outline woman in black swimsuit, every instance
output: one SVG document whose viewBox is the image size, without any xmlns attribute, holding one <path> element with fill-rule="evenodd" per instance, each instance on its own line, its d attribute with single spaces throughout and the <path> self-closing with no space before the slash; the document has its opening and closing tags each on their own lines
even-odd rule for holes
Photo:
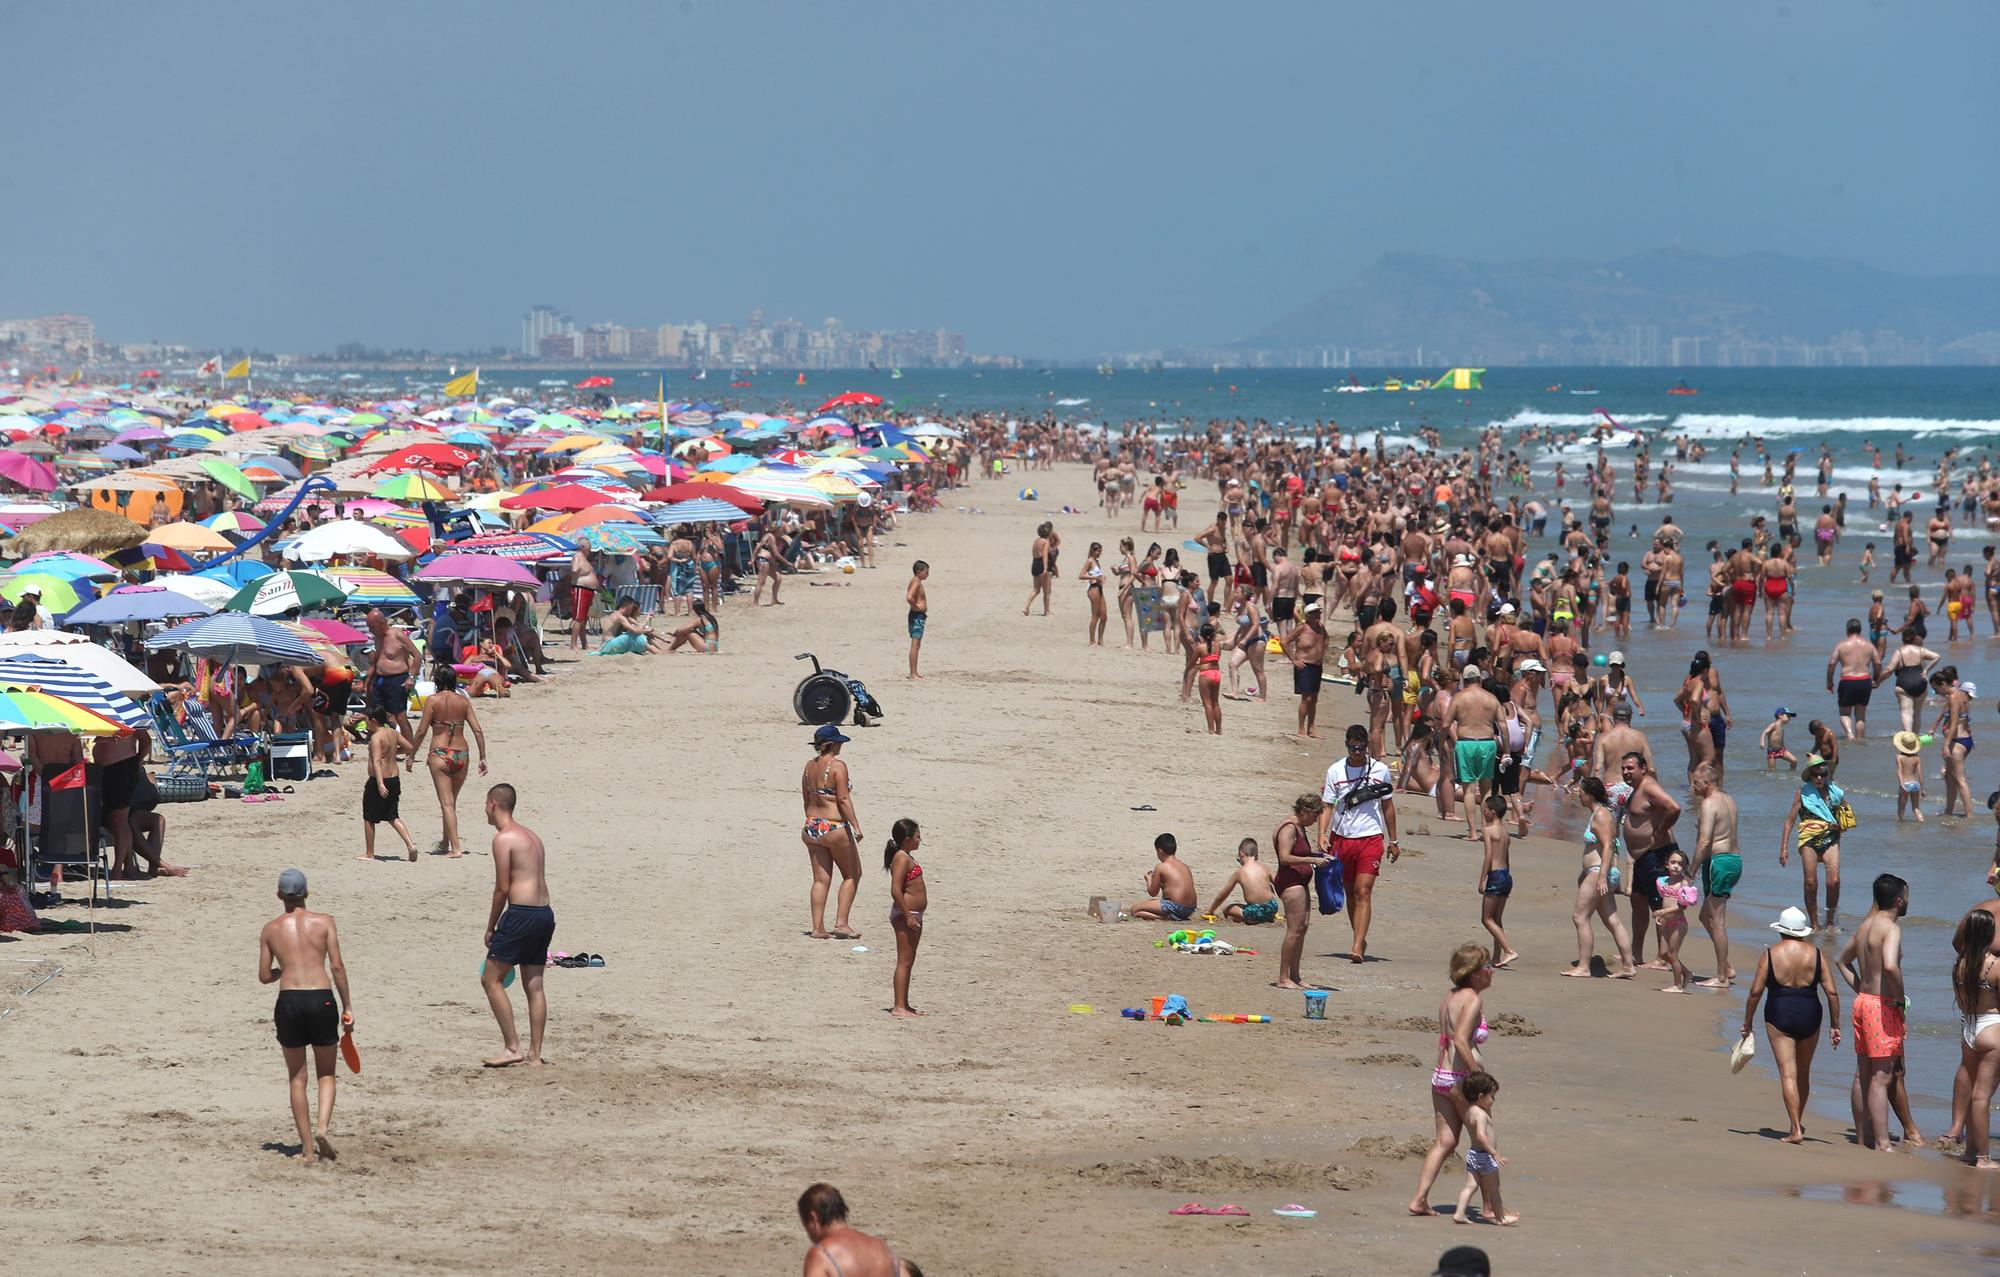
<svg viewBox="0 0 2000 1277">
<path fill-rule="evenodd" d="M 1838 991 L 1817 946 L 1811 942 L 1812 928 L 1803 911 L 1794 907 L 1785 909 L 1772 927 L 1784 937 L 1761 955 L 1746 1002 L 1742 1036 L 1751 1037 L 1753 1016 L 1760 999 L 1764 1000 L 1766 1035 L 1780 1074 L 1781 1095 L 1792 1127 L 1783 1142 L 1803 1143 L 1802 1116 L 1809 1096 L 1811 1064 L 1822 1025 L 1820 997 L 1824 996 L 1833 1047 L 1838 1048 L 1841 1036 Z"/>
<path fill-rule="evenodd" d="M 1915 731 L 1916 716 L 1927 696 L 1929 669 L 1940 659 L 1940 655 L 1922 645 L 1922 637 L 1914 627 L 1902 630 L 1902 644 L 1881 670 L 1877 683 L 1893 677 L 1904 731 Z"/>
<path fill-rule="evenodd" d="M 1031 591 L 1022 613 L 1025 617 L 1037 598 L 1042 600 L 1042 615 L 1048 616 L 1054 576 L 1053 525 L 1046 521 L 1038 527 L 1031 559 Z"/>
</svg>

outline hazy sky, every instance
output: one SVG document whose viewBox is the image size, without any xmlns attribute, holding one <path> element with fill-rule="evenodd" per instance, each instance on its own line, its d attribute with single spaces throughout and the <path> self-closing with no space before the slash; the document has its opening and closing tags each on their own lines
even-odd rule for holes
<svg viewBox="0 0 2000 1277">
<path fill-rule="evenodd" d="M 835 316 L 856 327 L 957 327 L 978 350 L 1062 354 L 1236 338 L 1306 300 L 1382 251 L 1408 249 L 1474 257 L 1607 256 L 1662 246 L 1843 256 L 1914 273 L 2000 272 L 1999 77 L 1992 72 L 2000 4 L 1810 0 L 1664 4 L 1154 3 L 522 3 L 1 3 L 7 185 L 0 193 L 0 318 L 72 309 L 93 315 L 106 338 L 312 350 L 347 340 L 453 348 L 518 342 L 520 312 L 546 300 L 584 323 Z"/>
</svg>

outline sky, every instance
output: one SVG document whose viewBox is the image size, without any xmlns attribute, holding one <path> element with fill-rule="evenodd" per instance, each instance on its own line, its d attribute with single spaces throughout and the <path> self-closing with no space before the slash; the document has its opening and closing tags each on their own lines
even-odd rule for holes
<svg viewBox="0 0 2000 1277">
<path fill-rule="evenodd" d="M 1600 3 L 983 3 L 535 2 L 53 4 L 0 0 L 9 53 L 4 80 L 7 190 L 0 192 L 0 319 L 71 310 L 92 315 L 104 340 L 323 351 L 343 341 L 457 351 L 518 342 L 521 312 L 546 301 L 585 324 L 838 318 L 850 327 L 958 329 L 978 351 L 1064 356 L 1233 340 L 1286 313 L 1389 250 L 1496 259 L 1550 255 L 1603 258 L 1661 247 L 1842 257 L 1915 274 L 1998 273 L 2000 77 L 1991 73 L 2000 4 L 1859 0 Z"/>
</svg>

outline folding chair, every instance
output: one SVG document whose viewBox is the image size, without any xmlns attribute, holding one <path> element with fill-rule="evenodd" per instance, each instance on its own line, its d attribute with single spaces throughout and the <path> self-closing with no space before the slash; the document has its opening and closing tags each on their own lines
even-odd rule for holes
<svg viewBox="0 0 2000 1277">
<path fill-rule="evenodd" d="M 30 840 L 28 882 L 45 877 L 48 869 L 59 866 L 65 869 L 82 866 L 91 882 L 94 897 L 96 879 L 104 879 L 106 900 L 113 899 L 110 883 L 110 839 L 102 824 L 101 779 L 91 774 L 85 786 L 73 789 L 54 789 L 49 782 L 70 769 L 67 764 L 47 764 L 42 771 L 42 823 L 38 835 Z"/>
</svg>

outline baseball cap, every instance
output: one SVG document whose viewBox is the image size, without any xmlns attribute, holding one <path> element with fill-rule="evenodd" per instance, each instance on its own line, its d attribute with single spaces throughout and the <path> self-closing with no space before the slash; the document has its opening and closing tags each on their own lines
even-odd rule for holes
<svg viewBox="0 0 2000 1277">
<path fill-rule="evenodd" d="M 1322 605 L 1318 602 L 1312 602 L 1305 605 L 1303 610 L 1304 614 L 1309 615 L 1317 613 L 1322 611 Z"/>
<path fill-rule="evenodd" d="M 1468 682 L 1477 682 L 1483 678 L 1483 673 L 1477 666 L 1468 664 L 1461 672 L 1462 679 Z"/>
<path fill-rule="evenodd" d="M 308 890 L 307 877 L 302 870 L 295 868 L 287 868 L 281 874 L 278 881 L 278 894 L 287 897 L 304 897 Z"/>
<path fill-rule="evenodd" d="M 1797 718 L 1797 713 L 1786 707 L 1778 707 L 1774 712 L 1774 719 L 1779 718 Z"/>
<path fill-rule="evenodd" d="M 1621 701 L 1613 707 L 1612 717 L 1615 721 L 1630 722 L 1633 716 L 1633 708 L 1629 703 Z"/>
<path fill-rule="evenodd" d="M 819 727 L 814 734 L 814 744 L 822 745 L 829 743 L 848 743 L 851 738 L 842 733 L 838 725 L 834 724 L 827 724 Z"/>
<path fill-rule="evenodd" d="M 1481 1248 L 1469 1246 L 1452 1247 L 1442 1255 L 1431 1277 L 1491 1277 L 1490 1259 Z"/>
<path fill-rule="evenodd" d="M 1511 602 L 1503 602 L 1497 610 L 1498 615 L 1512 615 L 1517 611 Z"/>
<path fill-rule="evenodd" d="M 1533 658 L 1528 658 L 1518 663 L 1515 668 L 1517 673 L 1542 672 L 1547 673 L 1547 668 L 1540 660 Z"/>
<path fill-rule="evenodd" d="M 1616 666 L 1626 666 L 1626 661 L 1625 654 L 1621 651 L 1612 651 L 1607 658 L 1607 665 Z"/>
</svg>

